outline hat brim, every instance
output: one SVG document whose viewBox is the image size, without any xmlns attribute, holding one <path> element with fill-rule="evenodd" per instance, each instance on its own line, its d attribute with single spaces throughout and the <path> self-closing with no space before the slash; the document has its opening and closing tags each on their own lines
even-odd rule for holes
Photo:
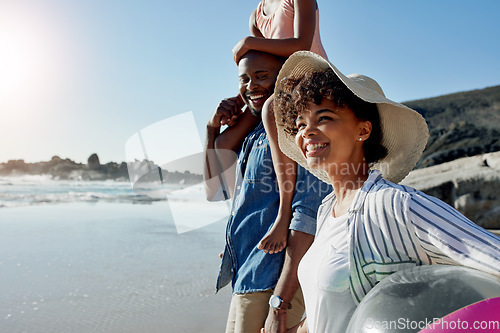
<svg viewBox="0 0 500 333">
<path fill-rule="evenodd" d="M 416 111 L 402 104 L 390 100 L 385 97 L 381 89 L 375 81 L 365 76 L 355 75 L 345 76 L 331 63 L 315 53 L 307 51 L 300 51 L 291 55 L 283 65 L 278 75 L 275 90 L 275 96 L 282 90 L 282 79 L 292 75 L 300 77 L 309 72 L 316 72 L 331 69 L 337 76 L 353 93 L 364 101 L 376 104 L 379 112 L 382 134 L 382 144 L 387 150 L 387 156 L 370 166 L 373 169 L 377 169 L 381 171 L 385 179 L 397 183 L 404 179 L 417 163 L 427 143 L 429 135 L 428 129 L 425 119 Z M 279 121 L 280 117 L 275 107 L 275 115 L 279 146 L 283 153 L 308 170 L 322 181 L 331 184 L 327 171 L 320 169 L 312 169 L 307 165 L 307 161 L 300 148 L 296 145 L 294 136 L 284 131 L 284 124 Z M 378 89 L 369 89 L 370 83 L 365 80 L 372 80 Z"/>
</svg>

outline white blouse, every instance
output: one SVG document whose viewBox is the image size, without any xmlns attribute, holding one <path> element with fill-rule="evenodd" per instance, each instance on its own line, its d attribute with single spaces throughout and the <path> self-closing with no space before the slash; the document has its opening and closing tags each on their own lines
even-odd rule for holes
<svg viewBox="0 0 500 333">
<path fill-rule="evenodd" d="M 318 228 L 314 242 L 301 260 L 298 270 L 299 279 L 304 296 L 307 320 L 308 332 L 321 333 L 325 332 L 336 333 L 344 333 L 354 310 L 356 306 L 349 287 L 349 245 L 348 214 L 335 218 L 330 214 Z"/>
</svg>

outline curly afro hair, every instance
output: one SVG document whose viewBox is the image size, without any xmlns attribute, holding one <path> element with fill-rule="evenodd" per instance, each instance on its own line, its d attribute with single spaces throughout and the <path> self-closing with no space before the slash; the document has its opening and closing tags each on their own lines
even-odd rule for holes
<svg viewBox="0 0 500 333">
<path fill-rule="evenodd" d="M 350 108 L 358 119 L 364 121 L 370 121 L 372 125 L 372 131 L 369 138 L 364 143 L 364 153 L 367 163 L 372 164 L 387 156 L 387 150 L 382 144 L 382 133 L 379 115 L 376 104 L 364 101 L 358 97 L 350 90 L 345 85 L 335 74 L 331 69 L 323 71 L 307 73 L 301 77 L 292 76 L 284 78 L 281 82 L 281 89 L 275 97 L 274 107 L 276 114 L 276 121 L 284 127 L 284 131 L 292 135 L 297 135 L 296 121 L 298 114 L 305 111 L 309 103 L 320 105 L 324 98 L 330 100 L 337 106 L 341 108 L 346 107 Z"/>
</svg>

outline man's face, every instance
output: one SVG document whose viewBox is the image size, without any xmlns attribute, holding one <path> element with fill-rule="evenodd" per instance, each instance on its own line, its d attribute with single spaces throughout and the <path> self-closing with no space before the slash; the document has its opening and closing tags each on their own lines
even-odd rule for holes
<svg viewBox="0 0 500 333">
<path fill-rule="evenodd" d="M 260 117 L 264 103 L 273 93 L 277 75 L 282 65 L 280 61 L 271 55 L 259 52 L 253 52 L 251 51 L 244 55 L 240 61 L 238 66 L 239 70 L 239 88 L 240 94 L 243 100 L 248 106 L 253 114 Z"/>
</svg>

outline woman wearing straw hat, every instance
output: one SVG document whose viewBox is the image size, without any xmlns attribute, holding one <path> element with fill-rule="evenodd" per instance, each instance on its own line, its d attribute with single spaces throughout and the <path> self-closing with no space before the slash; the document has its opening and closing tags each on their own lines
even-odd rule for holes
<svg viewBox="0 0 500 333">
<path fill-rule="evenodd" d="M 301 51 L 292 55 L 285 63 L 279 74 L 275 91 L 275 111 L 280 149 L 288 156 L 309 170 L 317 177 L 333 186 L 334 191 L 325 198 L 318 211 L 318 223 L 315 241 L 300 263 L 299 278 L 304 294 L 307 319 L 294 329 L 304 333 L 308 327 L 309 332 L 344 332 L 355 307 L 373 286 L 391 273 L 419 265 L 434 264 L 464 265 L 500 276 L 500 238 L 479 227 L 448 205 L 415 189 L 397 184 L 409 173 L 419 159 L 428 138 L 426 121 L 414 110 L 386 98 L 377 81 L 359 74 L 346 76 L 326 60 L 311 52 Z"/>
</svg>

